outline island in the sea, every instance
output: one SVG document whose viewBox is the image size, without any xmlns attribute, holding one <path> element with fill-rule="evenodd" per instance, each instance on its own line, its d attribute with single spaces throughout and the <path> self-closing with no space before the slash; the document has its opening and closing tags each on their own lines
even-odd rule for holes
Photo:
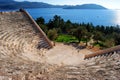
<svg viewBox="0 0 120 80">
<path fill-rule="evenodd" d="M 82 5 L 70 6 L 63 8 L 66 9 L 108 9 L 100 5 L 94 4 L 84 4 Z"/>
</svg>

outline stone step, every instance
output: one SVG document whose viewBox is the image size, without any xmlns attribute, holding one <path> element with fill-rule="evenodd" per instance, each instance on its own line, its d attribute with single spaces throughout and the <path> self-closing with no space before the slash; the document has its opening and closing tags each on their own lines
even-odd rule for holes
<svg viewBox="0 0 120 80">
<path fill-rule="evenodd" d="M 44 41 L 44 36 L 39 31 L 27 15 L 22 12 L 10 12 L 6 13 L 7 12 L 0 14 L 0 44 L 1 42 L 0 47 L 0 55 L 1 55 L 5 56 L 6 54 L 6 57 L 11 55 L 12 56 L 23 58 L 25 57 L 24 54 L 26 53 L 39 53 L 39 54 L 43 51 L 39 50 L 42 48 L 48 48 L 50 47 L 48 42 L 46 41 Z M 40 48 L 40 49 L 37 49 L 36 45 L 37 47 L 39 44 Z M 28 52 L 26 52 L 25 48 L 26 50 L 27 48 Z"/>
</svg>

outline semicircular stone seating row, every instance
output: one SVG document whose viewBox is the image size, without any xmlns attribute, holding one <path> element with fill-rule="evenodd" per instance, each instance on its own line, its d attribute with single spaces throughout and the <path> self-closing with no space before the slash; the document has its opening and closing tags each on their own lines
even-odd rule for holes
<svg viewBox="0 0 120 80">
<path fill-rule="evenodd" d="M 28 18 L 21 12 L 10 12 L 8 13 L 0 14 L 0 57 L 8 57 L 9 54 L 9 57 L 15 57 L 13 56 L 23 57 L 23 54 L 28 50 L 29 52 L 40 53 L 39 51 L 41 50 L 37 49 L 38 43 L 42 46 L 42 45 L 47 46 L 47 44 L 45 44 L 44 39 L 43 40 L 42 36 L 38 35 L 33 28 L 34 25 L 30 22 Z"/>
</svg>

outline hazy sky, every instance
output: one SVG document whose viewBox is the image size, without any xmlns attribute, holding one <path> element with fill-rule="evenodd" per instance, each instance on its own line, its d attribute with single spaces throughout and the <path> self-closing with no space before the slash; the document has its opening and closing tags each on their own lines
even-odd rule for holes
<svg viewBox="0 0 120 80">
<path fill-rule="evenodd" d="M 112 9 L 120 9 L 120 0 L 14 0 L 17 1 L 25 1 L 38 2 L 43 2 L 56 5 L 79 5 L 77 4 L 81 5 L 79 4 L 85 4 L 92 3 L 99 4 L 107 8 Z"/>
</svg>

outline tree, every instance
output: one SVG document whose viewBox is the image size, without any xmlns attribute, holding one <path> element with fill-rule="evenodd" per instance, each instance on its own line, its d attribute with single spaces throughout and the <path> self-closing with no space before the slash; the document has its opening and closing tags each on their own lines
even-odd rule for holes
<svg viewBox="0 0 120 80">
<path fill-rule="evenodd" d="M 93 32 L 93 28 L 94 28 L 92 23 L 87 23 L 86 26 L 85 26 L 88 32 Z"/>
<path fill-rule="evenodd" d="M 49 28 L 45 25 L 45 21 L 43 17 L 40 17 L 36 19 L 36 21 L 37 23 L 44 32 L 47 33 L 48 29 Z"/>
<path fill-rule="evenodd" d="M 48 29 L 53 29 L 54 27 L 54 22 L 50 19 L 48 23 L 47 22 Z"/>
<path fill-rule="evenodd" d="M 66 33 L 70 33 L 71 28 L 73 27 L 71 21 L 69 20 L 67 20 L 64 27 L 64 32 Z"/>
<path fill-rule="evenodd" d="M 43 17 L 40 17 L 36 19 L 36 22 L 39 24 L 45 24 L 45 21 Z"/>
<path fill-rule="evenodd" d="M 60 25 L 61 17 L 57 15 L 55 15 L 53 19 L 54 27 L 54 28 L 58 28 L 62 25 Z"/>
<path fill-rule="evenodd" d="M 110 39 L 106 39 L 105 42 L 105 46 L 108 47 L 113 47 L 115 43 L 114 39 L 112 38 Z"/>
<path fill-rule="evenodd" d="M 78 26 L 78 27 L 71 30 L 71 32 L 78 40 L 80 44 L 80 42 L 84 34 L 85 30 L 83 26 Z"/>
<path fill-rule="evenodd" d="M 40 28 L 47 34 L 48 30 L 48 27 L 46 25 L 40 24 L 39 23 Z"/>
<path fill-rule="evenodd" d="M 92 35 L 90 32 L 86 31 L 84 31 L 84 32 L 83 36 L 84 34 L 83 38 L 84 38 L 86 42 L 86 47 L 88 45 L 88 41 L 89 41 Z"/>
<path fill-rule="evenodd" d="M 48 38 L 51 40 L 55 40 L 56 39 L 58 35 L 56 29 L 50 29 L 47 34 Z"/>
<path fill-rule="evenodd" d="M 98 42 L 103 40 L 103 34 L 101 32 L 97 31 L 96 33 L 95 31 L 93 38 L 97 43 L 98 45 Z"/>
<path fill-rule="evenodd" d="M 60 16 L 56 15 L 52 18 L 54 19 L 50 19 L 47 25 L 49 30 L 50 29 L 56 28 L 57 29 L 58 28 L 63 30 L 64 25 L 64 21 Z"/>
<path fill-rule="evenodd" d="M 120 34 L 115 33 L 114 35 L 115 45 L 120 45 Z"/>
</svg>

